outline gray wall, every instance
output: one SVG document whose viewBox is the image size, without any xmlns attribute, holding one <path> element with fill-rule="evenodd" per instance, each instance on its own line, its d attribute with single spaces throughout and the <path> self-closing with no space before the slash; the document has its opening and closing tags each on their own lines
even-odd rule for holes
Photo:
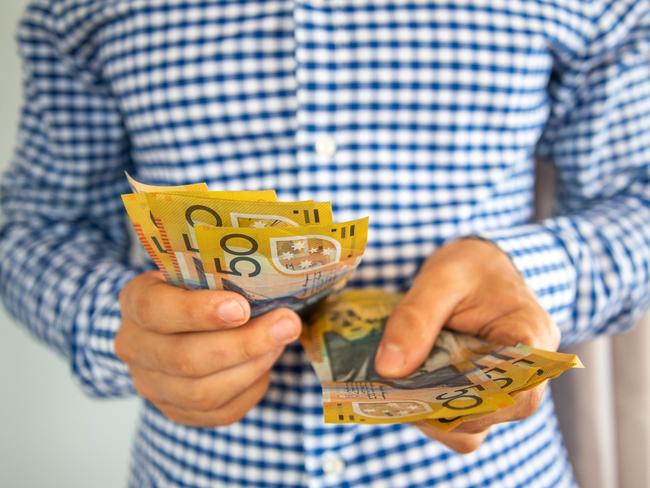
<svg viewBox="0 0 650 488">
<path fill-rule="evenodd" d="M 10 318 L 0 305 L 0 455 L 0 486 L 10 488 L 91 488 L 114 488 L 126 485 L 131 440 L 138 410 L 138 401 L 134 399 L 97 401 L 84 397 L 72 378 L 66 361 L 38 342 Z M 15 33 L 18 20 L 28 0 L 0 0 L 0 64 L 2 71 L 0 78 L 0 172 L 10 160 L 15 138 L 18 111 L 21 98 L 20 87 L 20 65 L 16 55 Z"/>
</svg>

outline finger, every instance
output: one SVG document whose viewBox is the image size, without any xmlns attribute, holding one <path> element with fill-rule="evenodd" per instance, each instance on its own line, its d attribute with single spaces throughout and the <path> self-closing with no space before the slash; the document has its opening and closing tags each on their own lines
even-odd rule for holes
<svg viewBox="0 0 650 488">
<path fill-rule="evenodd" d="M 249 361 L 282 347 L 298 338 L 302 329 L 299 317 L 289 309 L 278 309 L 253 319 L 241 327 L 213 332 L 200 332 L 171 335 L 153 333 L 137 327 L 126 327 L 120 334 L 116 346 L 120 345 L 118 355 L 128 364 L 134 366 L 175 376 L 190 377 L 203 377 Z"/>
<path fill-rule="evenodd" d="M 524 344 L 542 349 L 557 350 L 561 335 L 559 329 L 553 322 L 549 315 L 537 303 L 535 297 L 519 297 L 519 304 L 515 309 L 492 319 L 483 324 L 480 329 L 480 336 L 491 342 L 508 345 Z"/>
<path fill-rule="evenodd" d="M 472 452 L 479 448 L 489 433 L 489 428 L 481 432 L 474 433 L 450 432 L 445 432 L 434 427 L 424 422 L 416 422 L 415 425 L 426 435 L 430 438 L 439 442 L 451 449 L 462 454 L 467 454 Z"/>
<path fill-rule="evenodd" d="M 166 375 L 162 373 L 136 368 L 130 370 L 136 389 L 140 395 L 154 403 L 162 403 L 175 406 L 182 409 L 206 412 L 215 410 L 228 403 L 249 388 L 269 371 L 284 349 L 278 349 L 251 361 L 203 378 L 185 378 Z"/>
<path fill-rule="evenodd" d="M 447 284 L 454 282 L 445 278 L 444 270 L 432 266 L 431 269 L 423 270 L 418 276 L 410 290 L 395 308 L 387 322 L 377 354 L 375 364 L 376 371 L 382 376 L 391 378 L 402 377 L 411 373 L 423 362 L 429 353 L 440 331 L 452 313 L 462 296 Z"/>
<path fill-rule="evenodd" d="M 496 424 L 506 422 L 522 420 L 531 416 L 537 409 L 542 400 L 545 389 L 545 383 L 533 389 L 521 392 L 514 396 L 515 404 L 480 418 L 460 424 L 454 431 L 460 433 L 472 433 L 481 432 Z"/>
<path fill-rule="evenodd" d="M 173 421 L 184 425 L 196 427 L 216 427 L 230 425 L 242 419 L 251 408 L 258 404 L 265 395 L 269 385 L 270 375 L 266 374 L 231 402 L 221 408 L 212 411 L 206 412 L 185 409 L 163 403 L 155 404 L 158 409 L 168 418 Z"/>
<path fill-rule="evenodd" d="M 250 316 L 250 307 L 245 298 L 236 293 L 228 291 L 198 290 L 188 290 L 166 283 L 159 272 L 146 272 L 128 283 L 121 294 L 120 299 L 123 314 L 145 329 L 160 333 L 173 333 L 216 330 L 240 325 L 246 323 Z"/>
</svg>

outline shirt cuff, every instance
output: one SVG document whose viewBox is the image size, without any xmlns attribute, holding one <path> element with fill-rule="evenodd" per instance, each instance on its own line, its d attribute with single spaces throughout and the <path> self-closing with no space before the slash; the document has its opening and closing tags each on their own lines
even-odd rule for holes
<svg viewBox="0 0 650 488">
<path fill-rule="evenodd" d="M 577 289 L 577 271 L 561 240 L 550 230 L 542 224 L 530 224 L 511 228 L 482 231 L 477 233 L 477 237 L 491 241 L 510 257 L 512 261 L 538 299 L 541 305 L 550 315 L 553 320 L 563 332 L 568 330 L 572 327 Z"/>
<path fill-rule="evenodd" d="M 126 284 L 145 269 L 103 263 L 93 272 L 85 286 L 78 305 L 78 312 L 75 324 L 75 329 L 72 334 L 71 355 L 73 373 L 79 379 L 84 390 L 91 395 L 103 397 L 129 396 L 136 393 L 127 367 L 115 354 L 114 342 L 115 336 L 121 324 L 121 313 L 119 305 L 119 293 Z"/>
</svg>

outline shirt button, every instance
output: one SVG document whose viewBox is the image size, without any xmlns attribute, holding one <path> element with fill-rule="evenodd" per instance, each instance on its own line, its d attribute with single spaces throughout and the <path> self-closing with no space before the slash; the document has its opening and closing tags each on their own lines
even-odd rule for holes
<svg viewBox="0 0 650 488">
<path fill-rule="evenodd" d="M 337 147 L 336 141 L 330 136 L 326 135 L 322 135 L 317 138 L 315 144 L 315 150 L 318 155 L 329 158 L 333 156 L 336 153 Z"/>
<path fill-rule="evenodd" d="M 342 474 L 345 468 L 345 463 L 339 456 L 331 455 L 325 455 L 323 461 L 323 470 L 326 475 L 331 475 L 338 476 Z"/>
</svg>

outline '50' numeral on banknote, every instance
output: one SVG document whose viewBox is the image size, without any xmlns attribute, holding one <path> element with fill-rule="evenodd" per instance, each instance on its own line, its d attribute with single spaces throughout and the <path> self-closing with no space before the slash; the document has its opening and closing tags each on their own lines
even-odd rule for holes
<svg viewBox="0 0 650 488">
<path fill-rule="evenodd" d="M 221 238 L 219 246 L 224 251 L 236 256 L 230 260 L 230 270 L 223 267 L 219 257 L 214 258 L 215 267 L 218 273 L 239 276 L 243 276 L 243 273 L 237 268 L 240 263 L 250 263 L 253 267 L 252 271 L 247 273 L 247 277 L 254 277 L 260 274 L 262 268 L 260 264 L 257 260 L 249 256 L 256 253 L 259 248 L 257 241 L 251 237 L 243 234 L 230 234 Z M 233 239 L 242 239 L 251 245 L 248 249 L 234 248 L 228 244 Z"/>
</svg>

